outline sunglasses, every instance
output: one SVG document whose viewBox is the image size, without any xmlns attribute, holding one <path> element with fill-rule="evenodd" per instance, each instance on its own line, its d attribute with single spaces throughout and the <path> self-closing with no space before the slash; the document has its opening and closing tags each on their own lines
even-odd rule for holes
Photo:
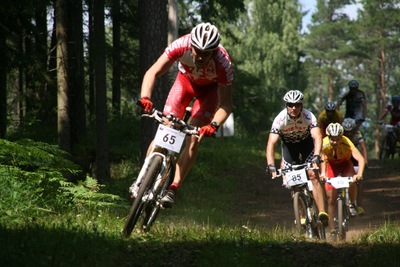
<svg viewBox="0 0 400 267">
<path fill-rule="evenodd" d="M 296 107 L 297 108 L 301 107 L 303 105 L 300 103 L 287 103 L 286 106 L 290 108 Z"/>
</svg>

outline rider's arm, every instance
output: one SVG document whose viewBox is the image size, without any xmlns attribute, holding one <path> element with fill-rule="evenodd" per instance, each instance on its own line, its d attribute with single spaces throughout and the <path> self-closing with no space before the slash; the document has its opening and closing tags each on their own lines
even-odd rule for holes
<svg viewBox="0 0 400 267">
<path fill-rule="evenodd" d="M 363 118 L 366 118 L 367 112 L 367 103 L 365 98 L 363 98 L 361 102 L 362 106 L 363 116 Z"/>
<path fill-rule="evenodd" d="M 361 141 L 363 142 L 360 142 L 361 152 L 363 156 L 365 161 L 365 165 L 368 165 L 368 156 L 367 149 L 365 141 Z"/>
<path fill-rule="evenodd" d="M 266 155 L 267 165 L 271 165 L 275 166 L 275 159 L 274 155 L 275 151 L 275 146 L 279 139 L 280 138 L 278 134 L 274 133 L 270 133 L 269 136 L 266 148 Z M 272 176 L 275 177 L 276 173 L 273 173 Z"/>
<path fill-rule="evenodd" d="M 388 109 L 385 109 L 385 111 L 381 117 L 380 117 L 379 121 L 383 121 L 387 115 L 389 111 Z"/>
<path fill-rule="evenodd" d="M 319 127 L 312 127 L 310 131 L 312 137 L 314 141 L 314 155 L 320 155 L 322 146 L 322 136 L 321 131 Z"/>
<path fill-rule="evenodd" d="M 355 147 L 352 151 L 352 155 L 354 159 L 358 162 L 358 171 L 355 178 L 358 179 L 362 178 L 365 167 L 365 160 L 360 151 L 356 148 Z"/>
<path fill-rule="evenodd" d="M 232 111 L 232 95 L 233 90 L 232 85 L 228 85 L 222 86 L 224 85 L 219 85 L 218 87 L 219 107 L 216 112 L 212 121 L 217 123 L 217 125 L 220 125 L 224 123 L 229 116 Z"/>
<path fill-rule="evenodd" d="M 326 156 L 322 151 L 321 154 L 322 161 L 320 165 L 320 167 L 321 175 L 319 175 L 323 178 L 326 178 L 327 176 L 326 172 L 327 168 L 327 165 Z"/>
<path fill-rule="evenodd" d="M 146 97 L 151 98 L 152 92 L 157 78 L 161 76 L 167 72 L 172 66 L 174 63 L 174 61 L 172 61 L 164 54 L 162 54 L 158 59 L 147 71 L 144 76 L 141 88 L 141 97 Z"/>
</svg>

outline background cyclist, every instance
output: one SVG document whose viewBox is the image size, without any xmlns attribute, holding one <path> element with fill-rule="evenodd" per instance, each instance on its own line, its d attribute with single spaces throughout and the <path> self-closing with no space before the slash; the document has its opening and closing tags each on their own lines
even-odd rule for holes
<svg viewBox="0 0 400 267">
<path fill-rule="evenodd" d="M 285 168 L 289 168 L 292 164 L 300 164 L 304 162 L 313 162 L 316 166 L 320 161 L 320 155 L 322 140 L 320 129 L 318 126 L 316 118 L 312 112 L 303 108 L 303 102 L 304 96 L 299 90 L 291 90 L 285 94 L 283 99 L 287 107 L 281 111 L 275 118 L 272 125 L 269 136 L 266 149 L 267 173 L 272 175 L 272 179 L 276 176 L 275 157 L 275 146 L 279 139 L 281 139 L 282 148 L 282 163 Z M 325 211 L 323 190 L 319 180 L 319 174 L 317 170 L 308 170 L 308 174 L 313 184 L 313 195 L 319 210 L 319 218 L 325 227 L 328 223 L 329 217 Z"/>
<path fill-rule="evenodd" d="M 170 91 L 164 107 L 164 113 L 168 114 L 172 113 L 182 119 L 186 107 L 194 100 L 190 122 L 192 125 L 201 127 L 199 139 L 194 136 L 187 136 L 184 148 L 179 157 L 174 179 L 166 194 L 161 200 L 163 207 L 168 208 L 175 204 L 176 194 L 181 184 L 195 163 L 199 144 L 203 136 L 212 136 L 217 129 L 228 117 L 232 110 L 232 93 L 233 73 L 230 57 L 227 52 L 220 44 L 220 35 L 217 28 L 209 23 L 201 23 L 192 29 L 191 33 L 180 37 L 167 47 L 164 52 L 149 69 L 144 76 L 141 89 L 141 104 L 145 111 L 150 112 L 153 106 L 151 99 L 153 88 L 157 78 L 166 73 L 173 66 L 174 62 L 179 61 L 177 77 Z"/>
<path fill-rule="evenodd" d="M 395 126 L 393 129 L 397 137 L 397 141 L 400 141 L 400 96 L 393 96 L 391 99 L 392 104 L 387 105 L 383 114 L 380 119 L 380 123 L 381 122 L 386 118 L 386 116 L 390 113 L 391 116 L 389 124 Z"/>
<path fill-rule="evenodd" d="M 327 101 L 324 106 L 324 110 L 322 110 L 318 116 L 318 126 L 320 127 L 322 136 L 323 138 L 326 136 L 325 131 L 326 131 L 326 127 L 331 123 L 342 123 L 343 121 L 343 116 L 342 112 L 337 109 L 337 105 L 335 101 Z"/>
<path fill-rule="evenodd" d="M 339 97 L 337 105 L 339 110 L 343 102 L 346 102 L 345 114 L 344 118 L 351 118 L 355 119 L 357 128 L 358 130 L 363 121 L 365 121 L 367 110 L 367 106 L 365 93 L 359 89 L 359 82 L 356 80 L 351 80 L 348 84 L 349 88 L 349 92 L 340 97 Z"/>
<path fill-rule="evenodd" d="M 353 143 L 359 150 L 363 156 L 365 161 L 365 169 L 368 165 L 368 156 L 366 142 L 362 134 L 359 130 L 356 130 L 356 124 L 354 119 L 350 118 L 347 118 L 343 120 L 342 126 L 344 130 L 344 135 L 350 139 Z M 363 202 L 364 197 L 363 188 L 364 179 L 360 180 L 356 183 L 357 187 L 357 211 L 359 216 L 363 216 L 365 214 Z M 352 156 L 352 161 L 355 168 L 355 172 L 359 171 L 358 170 L 358 163 Z"/>
<path fill-rule="evenodd" d="M 349 138 L 343 135 L 343 127 L 338 123 L 330 123 L 326 130 L 326 136 L 323 140 L 323 144 L 321 154 L 323 161 L 321 164 L 321 175 L 322 179 L 331 178 L 339 176 L 352 176 L 354 180 L 360 180 L 362 179 L 365 166 L 365 161 L 361 153 L 354 145 Z M 335 230 L 334 219 L 336 212 L 336 208 L 337 190 L 330 184 L 325 182 L 325 188 L 327 199 L 329 217 L 330 215 L 329 225 L 331 232 L 331 236 L 335 235 Z M 356 216 L 357 212 L 355 204 L 357 193 L 357 188 L 355 183 L 351 183 L 349 190 L 349 195 L 351 203 L 350 208 L 351 216 Z M 358 170 L 356 174 L 351 158 L 352 156 L 358 163 Z"/>
</svg>

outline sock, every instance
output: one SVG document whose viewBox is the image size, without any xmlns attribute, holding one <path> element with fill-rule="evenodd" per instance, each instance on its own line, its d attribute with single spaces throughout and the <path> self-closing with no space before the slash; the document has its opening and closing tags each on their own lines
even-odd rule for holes
<svg viewBox="0 0 400 267">
<path fill-rule="evenodd" d="M 177 183 L 173 182 L 169 187 L 168 190 L 170 190 L 174 191 L 175 195 L 176 194 L 178 190 L 180 185 Z"/>
</svg>

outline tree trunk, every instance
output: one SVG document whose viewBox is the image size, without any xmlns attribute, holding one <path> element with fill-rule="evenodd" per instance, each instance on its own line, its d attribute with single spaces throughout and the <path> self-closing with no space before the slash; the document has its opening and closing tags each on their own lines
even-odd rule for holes
<svg viewBox="0 0 400 267">
<path fill-rule="evenodd" d="M 96 168 L 97 179 L 101 182 L 107 182 L 110 178 L 110 166 L 108 152 L 109 154 L 108 139 L 108 123 L 107 108 L 106 85 L 105 39 L 104 10 L 104 0 L 93 0 L 94 14 L 94 43 L 97 44 L 91 47 L 94 49 L 94 56 L 93 60 L 95 77 L 96 123 Z"/>
<path fill-rule="evenodd" d="M 69 107 L 70 107 L 69 113 L 71 126 L 71 146 L 72 150 L 84 139 L 86 132 L 86 116 L 85 99 L 84 76 L 83 42 L 83 20 L 82 15 L 83 11 L 82 4 L 82 0 L 68 0 L 68 33 L 69 31 L 68 40 L 68 70 L 69 74 L 68 77 L 69 93 L 68 98 L 70 103 Z"/>
<path fill-rule="evenodd" d="M 167 0 L 139 0 L 139 14 L 141 14 L 140 25 L 140 66 L 142 77 L 147 70 L 157 59 L 163 52 L 167 44 L 167 27 L 168 23 L 167 16 Z M 168 82 L 167 75 L 158 78 L 152 95 L 152 99 L 156 109 L 162 109 L 168 94 Z M 144 160 L 148 146 L 154 137 L 156 126 L 152 121 L 148 120 L 142 119 L 141 138 L 141 160 Z"/>
<path fill-rule="evenodd" d="M 8 63 L 7 50 L 8 52 L 6 41 L 6 36 L 5 32 L 1 26 L 0 28 L 0 60 L 1 64 L 0 65 L 0 138 L 3 139 L 6 137 L 7 121 L 7 67 Z"/>
<path fill-rule="evenodd" d="M 168 23 L 169 21 L 168 28 L 168 44 L 170 44 L 175 40 L 178 38 L 178 1 L 176 0 L 168 0 Z M 170 74 L 173 78 L 177 75 L 178 67 L 177 61 L 170 70 Z"/>
<path fill-rule="evenodd" d="M 120 51 L 121 47 L 120 34 L 120 0 L 113 0 L 112 13 L 113 29 L 112 27 L 113 33 L 113 48 L 112 52 L 113 60 L 112 70 L 113 74 L 112 79 L 112 104 L 114 116 L 120 116 L 121 90 L 121 55 Z"/>
<path fill-rule="evenodd" d="M 68 78 L 68 47 L 67 24 L 67 0 L 56 0 L 56 21 L 57 55 L 57 71 L 58 93 L 58 144 L 60 148 L 71 153 L 70 127 L 69 106 L 69 102 L 68 95 L 69 97 Z"/>
</svg>

